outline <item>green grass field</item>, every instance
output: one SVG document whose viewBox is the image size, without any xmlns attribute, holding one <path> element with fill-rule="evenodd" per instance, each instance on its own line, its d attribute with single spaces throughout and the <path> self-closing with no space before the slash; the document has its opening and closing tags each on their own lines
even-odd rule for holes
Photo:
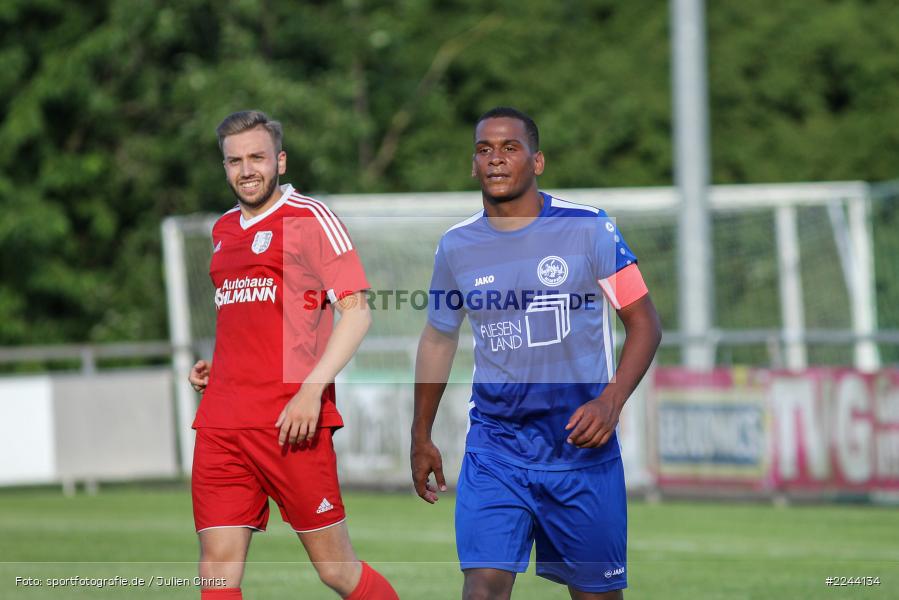
<svg viewBox="0 0 899 600">
<path fill-rule="evenodd" d="M 654 504 L 634 501 L 629 504 L 629 590 L 626 595 L 630 599 L 708 599 L 899 598 L 899 509 L 863 506 L 797 506 L 779 508 L 768 505 L 669 502 Z M 0 492 L 0 598 L 199 598 L 194 586 L 157 585 L 155 578 L 192 578 L 196 573 L 197 544 L 192 528 L 190 496 L 186 488 L 121 487 L 101 490 L 97 496 L 63 497 L 58 490 L 11 490 Z M 358 553 L 391 579 L 402 599 L 459 599 L 462 578 L 456 563 L 452 525 L 453 499 L 450 495 L 433 507 L 411 495 L 350 493 L 346 495 L 350 533 Z M 335 598 L 318 581 L 297 540 L 273 509 L 268 533 L 255 535 L 243 587 L 247 599 L 302 599 Z M 52 577 L 118 577 L 140 577 L 152 583 L 147 587 L 70 587 L 51 589 L 46 580 Z M 531 570 L 517 579 L 514 599 L 568 598 L 565 588 L 536 577 Z M 826 587 L 827 576 L 878 576 L 879 587 Z M 43 579 L 41 587 L 16 585 L 16 577 Z"/>
</svg>

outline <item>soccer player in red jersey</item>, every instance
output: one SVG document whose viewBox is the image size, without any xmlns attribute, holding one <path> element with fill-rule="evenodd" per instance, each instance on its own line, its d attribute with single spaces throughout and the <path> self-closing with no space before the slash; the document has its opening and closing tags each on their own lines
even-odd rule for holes
<svg viewBox="0 0 899 600">
<path fill-rule="evenodd" d="M 242 598 L 240 586 L 252 532 L 264 530 L 268 520 L 268 497 L 275 499 L 283 518 L 297 533 L 322 582 L 344 598 L 382 600 L 398 598 L 388 581 L 356 556 L 348 536 L 331 435 L 344 424 L 335 404 L 333 379 L 355 353 L 372 320 L 363 293 L 369 287 L 359 257 L 344 226 L 325 204 L 297 193 L 290 184 L 279 185 L 279 176 L 285 173 L 287 155 L 281 148 L 282 126 L 256 110 L 230 114 L 216 129 L 227 180 L 239 203 L 218 220 L 213 229 L 213 252 L 210 269 L 217 311 L 216 339 L 212 364 L 198 360 L 188 378 L 203 396 L 194 424 L 196 435 L 192 479 L 194 517 L 200 543 L 201 598 L 221 600 Z M 323 299 L 315 309 L 309 310 L 309 298 Z M 333 327 L 333 308 L 342 314 Z"/>
</svg>

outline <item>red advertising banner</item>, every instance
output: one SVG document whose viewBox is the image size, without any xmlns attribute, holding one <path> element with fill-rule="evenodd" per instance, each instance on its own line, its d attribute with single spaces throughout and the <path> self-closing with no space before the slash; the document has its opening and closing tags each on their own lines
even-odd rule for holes
<svg viewBox="0 0 899 600">
<path fill-rule="evenodd" d="M 736 489 L 763 491 L 842 493 L 882 491 L 899 491 L 899 370 L 884 370 L 870 375 L 843 368 L 816 368 L 797 373 L 754 369 L 718 369 L 708 373 L 697 373 L 679 368 L 657 368 L 647 406 L 649 466 L 660 489 L 678 487 Z"/>
<path fill-rule="evenodd" d="M 783 489 L 866 491 L 875 490 L 899 490 L 899 370 L 886 370 L 870 375 L 847 369 L 811 369 L 799 374 L 775 373 L 771 382 L 770 405 L 774 426 L 773 478 L 776 486 Z"/>
</svg>

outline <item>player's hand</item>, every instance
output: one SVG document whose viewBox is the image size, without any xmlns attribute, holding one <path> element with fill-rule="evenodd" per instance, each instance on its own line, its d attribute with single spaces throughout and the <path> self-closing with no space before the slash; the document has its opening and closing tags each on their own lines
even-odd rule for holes
<svg viewBox="0 0 899 600">
<path fill-rule="evenodd" d="M 424 500 L 432 504 L 438 501 L 437 491 L 445 492 L 447 487 L 442 468 L 442 457 L 440 451 L 430 440 L 422 441 L 413 440 L 410 455 L 413 482 L 416 493 Z M 435 475 L 436 486 L 428 482 L 431 472 Z"/>
<path fill-rule="evenodd" d="M 613 387 L 609 385 L 600 396 L 580 406 L 572 415 L 565 429 L 569 432 L 567 442 L 581 448 L 596 448 L 608 442 L 618 423 L 619 417 L 626 398 L 619 399 L 612 391 Z"/>
<path fill-rule="evenodd" d="M 292 445 L 312 439 L 315 434 L 321 409 L 321 397 L 324 387 L 319 385 L 311 384 L 304 384 L 297 393 L 287 404 L 278 417 L 275 426 L 280 429 L 279 438 L 279 445 L 283 445 L 287 442 Z"/>
<path fill-rule="evenodd" d="M 210 365 L 204 360 L 198 360 L 193 366 L 188 377 L 190 383 L 196 392 L 203 393 L 208 385 L 210 369 Z"/>
</svg>

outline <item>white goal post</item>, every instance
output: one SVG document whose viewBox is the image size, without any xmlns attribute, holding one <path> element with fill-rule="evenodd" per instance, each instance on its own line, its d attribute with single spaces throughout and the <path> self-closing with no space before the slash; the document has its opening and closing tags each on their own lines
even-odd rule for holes
<svg viewBox="0 0 899 600">
<path fill-rule="evenodd" d="M 742 325 L 735 316 L 726 327 L 712 319 L 713 327 L 699 340 L 685 338 L 673 328 L 666 328 L 665 343 L 676 348 L 688 343 L 708 344 L 713 353 L 720 344 L 760 343 L 775 334 L 782 367 L 798 370 L 806 367 L 809 361 L 807 347 L 811 339 L 839 336 L 852 346 L 851 361 L 859 370 L 872 371 L 880 366 L 877 342 L 877 319 L 871 215 L 871 186 L 864 182 L 826 182 L 818 183 L 719 185 L 709 187 L 709 205 L 719 244 L 727 245 L 729 235 L 744 227 L 740 218 L 754 218 L 753 225 L 769 235 L 772 269 L 776 270 L 770 293 L 776 295 L 779 314 L 768 317 L 773 326 Z M 218 215 L 171 216 L 162 222 L 162 233 L 169 325 L 176 385 L 178 435 L 182 469 L 190 470 L 193 437 L 190 427 L 196 407 L 196 395 L 185 379 L 196 356 L 210 356 L 215 313 L 208 273 L 211 228 Z M 372 194 L 319 196 L 346 222 L 352 236 L 369 221 L 390 219 L 409 222 L 409 235 L 427 256 L 432 256 L 440 232 L 420 232 L 415 220 L 458 221 L 482 208 L 479 191 L 442 193 Z M 621 219 L 623 233 L 633 247 L 632 231 L 649 239 L 669 233 L 675 225 L 679 202 L 676 188 L 670 187 L 547 190 L 560 198 L 605 209 L 613 217 Z M 374 330 L 359 353 L 377 354 L 398 351 L 406 362 L 414 351 L 415 338 L 408 331 Z M 846 313 L 844 324 L 831 327 L 807 327 L 808 306 L 826 301 L 828 293 L 846 299 L 845 306 L 827 306 L 827 311 Z M 802 270 L 811 261 L 817 267 L 829 269 L 825 289 L 805 289 Z M 395 251 L 377 259 L 386 263 L 374 266 L 387 274 L 408 269 L 408 255 Z M 803 254 L 804 236 L 813 235 L 817 241 L 833 247 L 832 255 Z M 756 260 L 753 248 L 734 248 L 733 264 L 750 264 Z M 364 235 L 369 236 L 369 248 L 378 247 L 377 229 L 369 226 Z M 677 261 L 676 251 L 663 258 L 675 268 Z M 648 267 L 657 258 L 650 252 L 642 257 Z M 384 233 L 385 244 L 399 235 L 395 231 Z M 367 271 L 373 267 L 362 252 Z M 712 286 L 726 286 L 728 281 L 716 281 Z M 634 250 L 641 257 L 639 242 Z"/>
</svg>

